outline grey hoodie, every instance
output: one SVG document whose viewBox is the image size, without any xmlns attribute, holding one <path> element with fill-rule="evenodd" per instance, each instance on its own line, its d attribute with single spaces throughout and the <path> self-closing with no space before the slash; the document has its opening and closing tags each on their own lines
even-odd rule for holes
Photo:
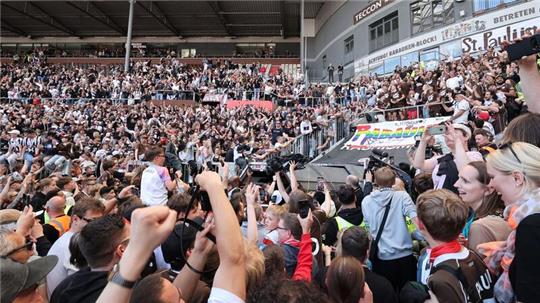
<svg viewBox="0 0 540 303">
<path fill-rule="evenodd" d="M 378 257 L 383 260 L 392 260 L 404 257 L 412 254 L 412 241 L 405 222 L 405 215 L 412 219 L 417 216 L 416 207 L 407 192 L 403 191 L 396 191 L 386 188 L 378 190 L 365 197 L 362 203 L 362 211 L 364 216 L 364 220 L 373 239 L 375 239 L 384 215 L 385 206 L 389 203 L 391 197 L 393 196 L 387 220 L 385 225 L 378 245 L 379 251 Z"/>
</svg>

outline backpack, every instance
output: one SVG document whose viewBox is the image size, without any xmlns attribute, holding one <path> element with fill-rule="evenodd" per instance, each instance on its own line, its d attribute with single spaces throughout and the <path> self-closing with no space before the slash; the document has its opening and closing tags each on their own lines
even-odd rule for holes
<svg viewBox="0 0 540 303">
<path fill-rule="evenodd" d="M 489 270 L 479 255 L 471 250 L 469 251 L 475 260 L 474 262 L 467 262 L 464 260 L 455 260 L 458 262 L 459 266 L 455 268 L 445 264 L 440 264 L 434 267 L 431 271 L 431 275 L 440 270 L 443 270 L 453 275 L 459 282 L 467 297 L 465 302 L 472 303 L 479 303 L 489 299 L 494 300 L 494 286 L 497 279 Z M 462 269 L 467 267 L 473 267 L 478 280 L 474 283 L 469 283 Z"/>
</svg>

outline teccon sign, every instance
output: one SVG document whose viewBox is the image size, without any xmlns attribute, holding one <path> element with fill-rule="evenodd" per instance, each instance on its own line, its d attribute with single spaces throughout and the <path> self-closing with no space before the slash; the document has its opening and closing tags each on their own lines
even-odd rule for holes
<svg viewBox="0 0 540 303">
<path fill-rule="evenodd" d="M 371 3 L 362 10 L 356 14 L 355 14 L 353 18 L 354 24 L 356 24 L 365 18 L 372 14 L 376 12 L 383 7 L 393 2 L 395 0 L 378 0 Z"/>
</svg>

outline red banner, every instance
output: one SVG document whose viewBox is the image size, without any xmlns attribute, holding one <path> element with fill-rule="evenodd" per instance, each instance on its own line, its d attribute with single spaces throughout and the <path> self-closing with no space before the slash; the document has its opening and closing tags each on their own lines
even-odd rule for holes
<svg viewBox="0 0 540 303">
<path fill-rule="evenodd" d="M 227 109 L 230 109 L 238 107 L 247 106 L 252 106 L 263 109 L 269 111 L 273 111 L 274 109 L 274 104 L 270 101 L 259 101 L 239 100 L 228 100 L 226 104 Z"/>
</svg>

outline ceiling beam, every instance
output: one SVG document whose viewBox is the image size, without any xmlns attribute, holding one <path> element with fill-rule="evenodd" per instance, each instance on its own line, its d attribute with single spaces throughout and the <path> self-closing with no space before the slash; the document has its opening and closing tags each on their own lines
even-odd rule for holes
<svg viewBox="0 0 540 303">
<path fill-rule="evenodd" d="M 162 15 L 165 22 L 169 24 L 175 31 L 177 33 L 176 35 L 182 38 L 181 35 L 181 31 L 176 27 L 173 24 L 159 5 L 158 2 L 154 1 L 152 2 L 151 3 L 151 7 L 156 9 L 158 13 Z"/>
<path fill-rule="evenodd" d="M 181 37 L 181 35 L 179 31 L 168 22 L 166 22 L 162 19 L 166 19 L 162 16 L 158 16 L 152 9 L 150 9 L 144 5 L 140 2 L 136 2 L 136 4 L 140 6 L 142 8 L 154 18 L 159 23 L 170 31 L 176 36 Z"/>
<path fill-rule="evenodd" d="M 76 35 L 75 31 L 74 31 L 61 22 L 56 18 L 51 15 L 47 12 L 45 11 L 39 6 L 34 2 L 30 1 L 27 1 L 27 5 L 28 4 L 33 7 L 37 10 L 43 14 L 49 19 L 51 20 L 51 24 L 55 23 L 66 29 L 66 33 L 67 32 L 75 36 L 77 36 Z"/>
<path fill-rule="evenodd" d="M 267 12 L 263 11 L 249 12 L 230 11 L 224 12 L 226 11 L 219 11 L 218 14 L 223 15 L 279 15 L 282 13 L 278 12 Z"/>
<path fill-rule="evenodd" d="M 31 19 L 51 27 L 68 34 L 74 36 L 81 38 L 81 37 L 74 32 L 70 30 L 53 23 L 52 22 L 50 23 L 40 18 L 36 17 L 10 5 L 2 1 L 1 5 L 10 9 L 24 16 L 31 18 Z"/>
<path fill-rule="evenodd" d="M 4 29 L 17 34 L 21 36 L 27 37 L 30 36 L 28 33 L 18 27 L 15 26 L 9 23 L 2 18 L 1 23 L 1 27 L 4 28 Z"/>
<path fill-rule="evenodd" d="M 112 24 L 115 27 L 123 33 L 123 35 L 127 35 L 127 30 L 125 29 L 121 26 L 112 18 L 100 7 L 98 6 L 98 2 L 92 2 L 88 1 L 87 3 L 92 7 L 103 15 L 104 15 L 108 23 Z"/>
<path fill-rule="evenodd" d="M 285 39 L 287 34 L 287 30 L 286 21 L 287 23 L 285 4 L 285 0 L 281 0 L 280 3 L 281 21 L 281 37 Z"/>
<path fill-rule="evenodd" d="M 208 1 L 207 3 L 211 8 L 218 18 L 223 28 L 228 36 L 232 36 L 230 29 L 228 25 L 228 21 L 226 17 L 224 15 L 220 5 L 218 1 Z"/>
<path fill-rule="evenodd" d="M 81 12 L 87 16 L 102 24 L 119 33 L 122 35 L 126 34 L 123 30 L 118 28 L 104 20 L 103 20 L 95 15 L 71 2 L 66 2 L 68 5 L 77 10 Z"/>
<path fill-rule="evenodd" d="M 232 24 L 227 24 L 227 27 L 281 27 L 281 24 L 277 23 L 265 23 L 267 24 L 259 23 L 247 24 L 241 23 L 243 24 L 238 23 L 234 24 L 230 23 Z"/>
</svg>

